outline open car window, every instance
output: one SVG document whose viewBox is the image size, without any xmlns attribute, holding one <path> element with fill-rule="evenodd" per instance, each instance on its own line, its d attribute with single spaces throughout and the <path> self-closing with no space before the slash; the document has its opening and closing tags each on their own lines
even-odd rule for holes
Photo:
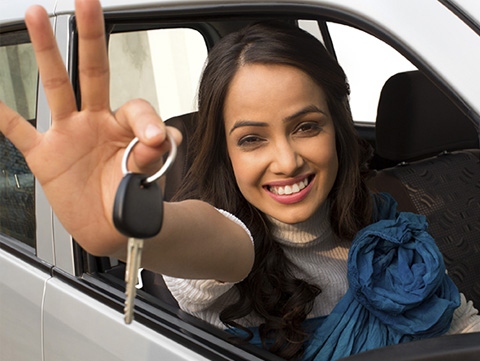
<svg viewBox="0 0 480 361">
<path fill-rule="evenodd" d="M 111 105 L 114 110 L 127 101 L 136 98 L 141 98 L 150 102 L 164 120 L 196 110 L 196 93 L 199 80 L 207 55 L 207 49 L 205 41 L 200 33 L 196 30 L 188 28 L 172 28 L 125 32 L 111 34 L 109 44 L 109 55 L 111 70 Z"/>
<path fill-rule="evenodd" d="M 352 27 L 332 22 L 328 22 L 328 28 L 337 58 L 347 75 L 351 90 L 350 103 L 354 120 L 362 122 L 375 122 L 378 101 L 382 87 L 389 78 L 395 74 L 407 71 L 416 70 L 416 67 L 390 46 L 370 34 Z"/>
</svg>

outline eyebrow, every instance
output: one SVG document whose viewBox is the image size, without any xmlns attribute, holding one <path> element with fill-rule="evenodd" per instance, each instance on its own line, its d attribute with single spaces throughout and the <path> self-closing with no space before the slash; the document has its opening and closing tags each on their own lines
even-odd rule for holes
<svg viewBox="0 0 480 361">
<path fill-rule="evenodd" d="M 230 134 L 236 129 L 241 127 L 252 126 L 267 127 L 269 123 L 252 121 L 244 120 L 240 120 L 242 121 L 237 121 L 230 130 L 229 133 Z"/>
<path fill-rule="evenodd" d="M 311 113 L 320 113 L 326 115 L 326 113 L 315 105 L 309 105 L 304 108 L 293 114 L 283 119 L 283 122 L 287 122 L 306 114 Z M 236 122 L 230 130 L 229 135 L 236 129 L 242 127 L 251 126 L 266 127 L 270 125 L 265 122 L 260 122 L 245 120 L 241 120 Z"/>
<path fill-rule="evenodd" d="M 286 122 L 290 121 L 296 118 L 306 114 L 313 113 L 320 113 L 324 115 L 328 115 L 325 112 L 316 106 L 314 105 L 309 105 L 299 111 L 285 118 L 283 121 Z"/>
</svg>

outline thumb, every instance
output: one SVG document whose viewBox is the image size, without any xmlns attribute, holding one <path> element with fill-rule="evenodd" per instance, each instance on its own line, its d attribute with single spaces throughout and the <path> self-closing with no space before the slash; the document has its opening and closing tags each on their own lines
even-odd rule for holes
<svg viewBox="0 0 480 361">
<path fill-rule="evenodd" d="M 38 142 L 40 135 L 33 125 L 32 125 L 16 112 L 10 108 L 4 103 L 0 101 L 0 132 L 6 136 L 25 157 Z"/>
</svg>

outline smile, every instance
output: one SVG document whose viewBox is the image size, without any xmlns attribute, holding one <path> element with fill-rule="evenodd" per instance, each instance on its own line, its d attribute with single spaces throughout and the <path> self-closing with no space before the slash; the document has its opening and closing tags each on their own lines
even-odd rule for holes
<svg viewBox="0 0 480 361">
<path fill-rule="evenodd" d="M 276 201 L 282 204 L 292 204 L 300 202 L 306 198 L 312 188 L 312 183 L 315 177 L 313 174 L 308 176 L 295 179 L 286 184 L 288 182 L 272 182 L 264 186 L 264 189 L 267 191 L 268 195 Z"/>
<path fill-rule="evenodd" d="M 282 186 L 268 186 L 268 190 L 274 194 L 277 195 L 289 195 L 294 194 L 299 192 L 308 186 L 309 182 L 309 178 L 308 177 L 299 182 L 288 185 Z"/>
</svg>

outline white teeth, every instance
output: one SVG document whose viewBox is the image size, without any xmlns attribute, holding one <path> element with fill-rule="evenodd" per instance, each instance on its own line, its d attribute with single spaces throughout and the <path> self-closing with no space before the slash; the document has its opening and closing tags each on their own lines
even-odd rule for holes
<svg viewBox="0 0 480 361">
<path fill-rule="evenodd" d="M 270 192 L 271 192 L 277 195 L 290 195 L 298 192 L 305 188 L 308 184 L 308 180 L 307 178 L 302 181 L 299 182 L 292 185 L 287 185 L 283 187 L 281 186 L 270 186 L 269 188 Z"/>
<path fill-rule="evenodd" d="M 308 184 L 308 182 L 306 178 L 305 180 L 299 183 L 299 190 L 301 190 L 305 188 Z"/>
</svg>

